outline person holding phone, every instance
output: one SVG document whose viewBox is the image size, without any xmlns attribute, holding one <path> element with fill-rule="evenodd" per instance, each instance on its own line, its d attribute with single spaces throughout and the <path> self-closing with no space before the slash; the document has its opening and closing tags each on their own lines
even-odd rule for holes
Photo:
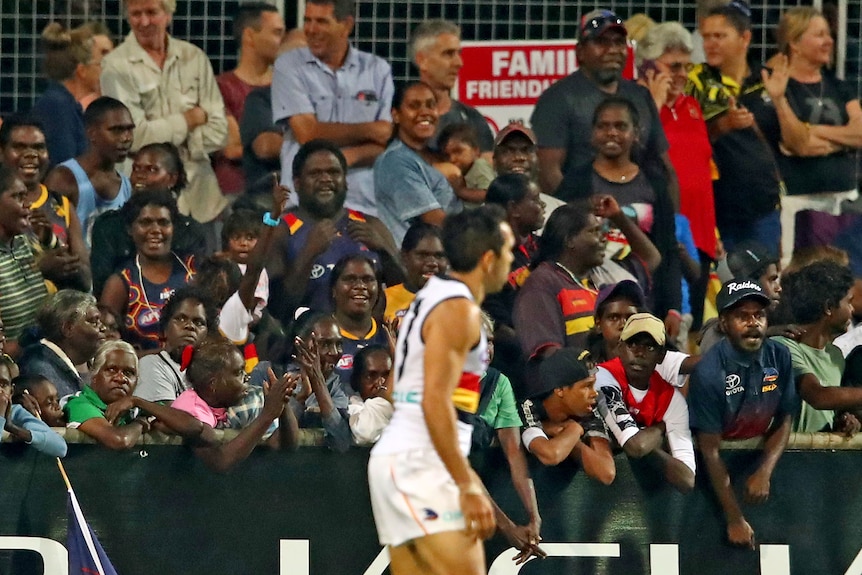
<svg viewBox="0 0 862 575">
<path fill-rule="evenodd" d="M 732 251 L 743 241 L 749 240 L 758 242 L 771 252 L 778 253 L 781 230 L 779 213 L 781 196 L 784 186 L 772 148 L 764 136 L 760 123 L 768 116 L 793 114 L 785 98 L 776 96 L 787 82 L 786 65 L 780 73 L 769 74 L 760 66 L 748 63 L 747 54 L 752 38 L 751 10 L 743 1 L 735 0 L 729 4 L 712 9 L 700 24 L 707 62 L 692 68 L 685 91 L 699 102 L 705 119 L 718 173 L 714 186 L 716 221 L 725 250 Z"/>
<path fill-rule="evenodd" d="M 679 213 L 688 220 L 700 263 L 700 275 L 697 281 L 689 282 L 689 298 L 693 320 L 692 329 L 697 330 L 701 327 L 705 297 L 711 264 L 716 258 L 716 221 L 712 182 L 714 171 L 711 146 L 703 113 L 697 100 L 684 92 L 692 66 L 691 57 L 693 46 L 691 34 L 678 22 L 667 22 L 655 26 L 647 33 L 638 47 L 637 56 L 641 77 L 639 81 L 649 89 L 656 104 L 663 129 L 670 146 L 669 155 L 678 177 L 680 193 Z"/>
</svg>

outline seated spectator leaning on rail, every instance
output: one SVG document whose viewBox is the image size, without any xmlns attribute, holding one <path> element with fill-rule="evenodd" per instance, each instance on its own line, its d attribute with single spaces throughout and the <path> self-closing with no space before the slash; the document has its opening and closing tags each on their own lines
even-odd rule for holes
<svg viewBox="0 0 862 575">
<path fill-rule="evenodd" d="M 225 472 L 246 458 L 265 435 L 274 421 L 278 420 L 278 433 L 273 433 L 266 442 L 272 447 L 291 450 L 298 446 L 298 427 L 295 417 L 287 405 L 299 379 L 295 374 L 286 374 L 279 380 L 270 369 L 268 382 L 264 384 L 264 403 L 258 414 L 229 442 L 219 443 L 212 430 L 228 426 L 229 408 L 240 404 L 248 391 L 248 377 L 243 356 L 231 342 L 219 336 L 213 336 L 194 347 L 185 347 L 182 366 L 193 388 L 184 392 L 173 403 L 171 407 L 191 415 L 203 424 L 192 444 L 195 453 L 207 466 L 216 471 Z M 174 429 L 181 434 L 188 437 L 186 430 Z M 152 411 L 158 418 L 160 413 Z M 171 423 L 165 422 L 171 428 Z"/>
<path fill-rule="evenodd" d="M 621 334 L 626 321 L 644 307 L 644 295 L 639 285 L 630 280 L 623 281 L 603 287 L 596 298 L 595 319 L 595 327 L 588 337 L 587 348 L 593 357 L 601 363 L 618 357 L 622 354 Z M 690 374 L 700 357 L 666 348 L 664 358 L 656 367 L 656 372 L 675 387 L 683 387 L 685 380 L 682 376 Z"/>
<path fill-rule="evenodd" d="M 586 351 L 576 348 L 564 348 L 555 353 L 542 363 L 539 372 L 539 379 L 528 385 L 527 398 L 521 405 L 526 426 L 522 434 L 522 440 L 525 447 L 545 465 L 556 465 L 569 458 L 579 461 L 587 475 L 606 485 L 612 483 L 615 477 L 615 467 L 607 430 L 597 410 L 607 410 L 603 395 L 594 390 L 595 369 Z"/>
<path fill-rule="evenodd" d="M 294 331 L 296 335 L 294 346 L 297 364 L 288 367 L 289 371 L 299 371 L 301 378 L 297 391 L 292 395 L 290 405 L 302 427 L 323 427 L 327 444 L 333 450 L 339 452 L 347 451 L 351 444 L 351 433 L 348 421 L 348 400 L 335 367 L 342 354 L 342 339 L 338 325 L 332 316 L 314 311 L 307 311 L 297 319 Z"/>
<path fill-rule="evenodd" d="M 655 370 L 665 357 L 667 336 L 663 322 L 651 314 L 638 312 L 627 320 L 620 336 L 621 344 L 621 356 L 599 365 L 595 383 L 606 397 L 611 416 L 607 421 L 610 430 L 627 455 L 636 459 L 645 458 L 679 491 L 686 493 L 694 489 L 695 473 L 695 458 L 686 400 L 680 390 L 669 382 L 677 382 L 679 371 L 667 378 Z M 663 448 L 666 439 L 670 453 Z"/>
<path fill-rule="evenodd" d="M 832 343 L 836 337 L 846 332 L 853 312 L 852 297 L 853 278 L 850 269 L 831 261 L 819 261 L 802 268 L 786 277 L 784 284 L 784 297 L 788 302 L 795 321 L 800 326 L 801 334 L 795 339 L 779 336 L 772 339 L 788 347 L 792 359 L 794 379 L 802 400 L 801 409 L 794 417 L 793 431 L 804 432 L 832 431 L 852 435 L 860 430 L 860 422 L 856 414 L 862 412 L 862 388 L 841 386 L 845 363 L 842 351 Z"/>
<path fill-rule="evenodd" d="M 64 457 L 67 450 L 66 442 L 44 422 L 38 416 L 31 413 L 21 405 L 13 404 L 13 386 L 9 364 L 0 362 L 0 430 L 8 432 L 13 440 L 22 441 L 47 455 L 57 457 Z"/>
<path fill-rule="evenodd" d="M 768 499 L 772 473 L 788 442 L 792 417 L 798 410 L 798 401 L 793 379 L 793 370 L 790 353 L 785 346 L 766 338 L 766 309 L 772 302 L 760 285 L 748 280 L 733 280 L 722 287 L 716 299 L 720 322 L 726 337 L 705 354 L 692 373 L 689 391 L 690 426 L 696 437 L 711 483 L 727 522 L 727 536 L 731 544 L 754 548 L 754 531 L 745 518 L 734 493 L 727 469 L 720 455 L 721 440 L 736 440 L 764 437 L 764 447 L 759 466 L 745 481 L 746 500 L 755 504 Z"/>
<path fill-rule="evenodd" d="M 130 412 L 131 406 L 124 402 L 119 401 L 131 396 L 137 382 L 138 360 L 134 350 L 128 343 L 121 341 L 106 342 L 99 348 L 93 363 L 93 380 L 65 404 L 64 409 L 67 419 L 67 427 L 77 429 L 93 438 L 99 443 L 113 450 L 123 450 L 132 448 L 142 435 L 150 431 L 150 421 L 136 411 Z"/>
<path fill-rule="evenodd" d="M 359 350 L 354 358 L 350 386 L 359 393 L 350 397 L 348 407 L 350 428 L 356 445 L 370 445 L 376 442 L 382 430 L 389 422 L 394 412 L 391 397 L 390 375 L 392 367 L 392 356 L 388 347 L 380 344 L 372 344 Z"/>
<path fill-rule="evenodd" d="M 26 347 L 20 362 L 21 375 L 41 375 L 55 385 L 61 398 L 82 391 L 84 382 L 77 366 L 84 370 L 105 340 L 105 328 L 101 321 L 101 316 L 93 296 L 74 290 L 62 290 L 49 297 L 38 313 L 36 319 L 42 339 Z"/>
<path fill-rule="evenodd" d="M 185 286 L 174 292 L 163 308 L 159 322 L 163 347 L 158 353 L 145 355 L 140 360 L 139 368 L 140 382 L 134 391 L 134 395 L 145 400 L 170 404 L 184 391 L 191 388 L 185 373 L 181 368 L 181 357 L 184 347 L 197 345 L 205 339 L 208 333 L 217 331 L 216 321 L 217 311 L 205 294 L 199 288 L 192 286 Z"/>
</svg>

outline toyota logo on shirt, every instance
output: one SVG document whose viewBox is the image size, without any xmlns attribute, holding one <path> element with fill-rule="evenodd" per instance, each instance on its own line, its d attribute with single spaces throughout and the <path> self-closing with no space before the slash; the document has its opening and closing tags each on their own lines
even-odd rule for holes
<svg viewBox="0 0 862 575">
<path fill-rule="evenodd" d="M 740 392 L 744 391 L 744 387 L 742 386 L 741 377 L 737 374 L 731 374 L 725 377 L 726 392 L 725 390 L 726 396 L 730 396 Z"/>
</svg>

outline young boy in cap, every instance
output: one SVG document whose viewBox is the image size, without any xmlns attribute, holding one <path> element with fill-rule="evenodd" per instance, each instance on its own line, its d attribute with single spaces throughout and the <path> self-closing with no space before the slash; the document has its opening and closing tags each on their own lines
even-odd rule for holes
<svg viewBox="0 0 862 575">
<path fill-rule="evenodd" d="M 725 284 L 718 293 L 716 301 L 719 312 L 719 322 L 725 337 L 704 355 L 692 374 L 689 393 L 690 426 L 695 434 L 712 485 L 727 521 L 727 537 L 731 544 L 754 548 L 754 531 L 745 518 L 733 490 L 727 469 L 719 453 L 721 441 L 746 439 L 763 436 L 764 440 L 763 454 L 757 469 L 745 482 L 746 500 L 756 503 L 763 502 L 769 497 L 771 475 L 787 444 L 793 415 L 798 410 L 798 400 L 794 385 L 790 351 L 783 345 L 766 338 L 767 321 L 766 312 L 772 301 L 757 282 L 733 280 Z"/>
<path fill-rule="evenodd" d="M 655 368 L 665 358 L 667 337 L 663 322 L 651 314 L 637 313 L 628 318 L 621 333 L 620 356 L 599 365 L 596 378 L 598 387 L 605 395 L 610 413 L 606 420 L 609 429 L 628 456 L 637 459 L 647 457 L 680 492 L 687 493 L 693 489 L 695 476 L 695 459 L 686 401 L 680 390 L 672 385 Z M 670 454 L 662 448 L 666 436 Z M 678 373 L 670 379 L 676 382 Z"/>
<path fill-rule="evenodd" d="M 602 396 L 595 389 L 595 369 L 587 351 L 575 348 L 562 348 L 543 361 L 539 369 L 540 377 L 536 379 L 528 399 L 521 404 L 525 425 L 522 437 L 523 445 L 545 465 L 556 465 L 570 457 L 580 462 L 587 475 L 607 485 L 615 479 L 615 466 L 607 432 L 599 413 L 608 411 Z"/>
</svg>

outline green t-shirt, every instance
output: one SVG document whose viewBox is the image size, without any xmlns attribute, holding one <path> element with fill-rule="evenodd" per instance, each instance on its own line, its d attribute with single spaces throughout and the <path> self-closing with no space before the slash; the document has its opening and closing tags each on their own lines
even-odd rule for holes
<svg viewBox="0 0 862 575">
<path fill-rule="evenodd" d="M 107 406 L 90 386 L 87 385 L 67 402 L 64 409 L 67 419 L 67 426 L 71 428 L 77 428 L 83 423 L 91 419 L 98 418 L 104 419 Z M 127 413 L 120 417 L 116 423 L 119 426 L 125 425 L 132 421 L 131 413 Z"/>
<path fill-rule="evenodd" d="M 517 408 L 510 380 L 505 375 L 501 373 L 498 378 L 497 385 L 486 408 L 480 415 L 484 421 L 495 429 L 509 428 L 513 427 L 520 428 L 522 424 Z"/>
<path fill-rule="evenodd" d="M 841 383 L 845 362 L 842 352 L 833 343 L 827 343 L 824 349 L 817 349 L 782 336 L 777 336 L 772 338 L 786 346 L 790 352 L 792 360 L 794 379 L 797 383 L 800 377 L 806 374 L 813 374 L 823 387 L 839 387 Z M 831 430 L 835 414 L 834 410 L 819 410 L 815 409 L 803 399 L 800 412 L 794 419 L 793 432 L 818 432 L 826 429 Z"/>
</svg>

